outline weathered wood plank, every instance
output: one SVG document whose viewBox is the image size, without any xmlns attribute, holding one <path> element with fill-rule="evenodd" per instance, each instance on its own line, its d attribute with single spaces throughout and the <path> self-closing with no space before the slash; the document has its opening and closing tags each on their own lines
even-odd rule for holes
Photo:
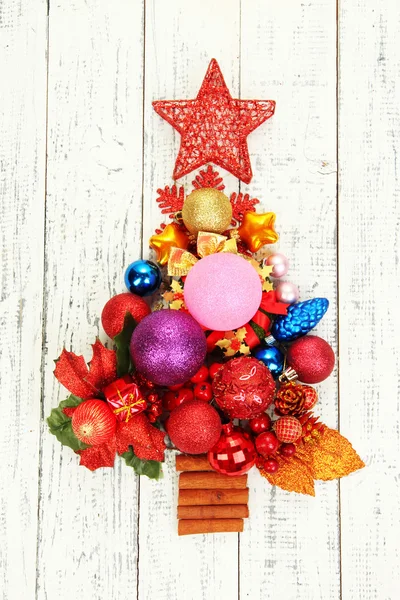
<svg viewBox="0 0 400 600">
<path fill-rule="evenodd" d="M 100 314 L 104 304 L 113 294 L 124 290 L 123 275 L 125 266 L 141 249 L 143 16 L 143 3 L 118 0 L 114 2 L 75 0 L 71 2 L 52 2 L 50 13 L 49 104 L 46 236 L 45 347 L 44 383 L 46 415 L 66 395 L 52 376 L 53 362 L 64 346 L 90 359 L 90 347 L 99 331 Z M 78 458 L 68 449 L 62 449 L 57 441 L 45 432 L 43 436 L 43 470 L 41 487 L 38 578 L 38 599 L 65 599 L 73 597 L 95 600 L 136 598 L 137 581 L 137 533 L 138 511 L 137 478 L 118 458 L 115 470 L 103 469 L 93 473 L 78 467 Z"/>
<path fill-rule="evenodd" d="M 290 269 L 287 279 L 299 285 L 302 300 L 317 296 L 328 297 L 331 303 L 328 313 L 316 331 L 336 348 L 336 73 L 336 33 L 335 4 L 327 0 L 320 0 L 304 3 L 293 1 L 282 3 L 250 1 L 242 4 L 241 69 L 241 96 L 274 99 L 278 102 L 275 116 L 251 135 L 249 145 L 253 163 L 254 178 L 250 185 L 241 188 L 262 200 L 264 209 L 277 212 L 277 228 L 281 236 L 279 248 L 290 259 Z M 240 539 L 240 597 L 255 599 L 269 597 L 304 600 L 340 599 L 340 583 L 337 484 L 333 482 L 316 484 L 316 499 L 287 493 L 272 487 L 255 472 L 249 474 L 249 506 L 251 516 Z M 317 386 L 321 398 L 316 411 L 329 426 L 337 426 L 337 372 L 327 381 Z"/>
<path fill-rule="evenodd" d="M 400 292 L 398 235 L 400 216 L 400 183 L 398 169 L 398 156 L 400 148 L 399 84 L 400 54 L 398 35 L 400 24 L 400 7 L 398 3 L 380 1 L 366 4 L 355 0 L 345 0 L 339 3 L 339 54 L 340 58 L 339 105 L 339 177 L 340 357 L 340 421 L 342 433 L 349 437 L 367 464 L 367 468 L 341 482 L 341 525 L 343 600 L 358 598 L 387 600 L 399 597 L 400 589 L 399 565 L 400 559 L 399 534 L 400 508 L 399 469 L 400 465 L 399 404 L 398 390 L 399 386 L 400 353 L 398 300 Z"/>
<path fill-rule="evenodd" d="M 151 101 L 157 99 L 192 98 L 196 96 L 211 58 L 217 58 L 232 93 L 237 94 L 239 90 L 239 65 L 238 61 L 240 42 L 240 4 L 239 0 L 205 1 L 198 3 L 188 3 L 183 0 L 170 1 L 150 0 L 146 4 L 145 136 L 144 187 L 144 209 L 143 236 L 144 254 L 148 255 L 147 241 L 162 219 L 155 201 L 157 188 L 172 183 L 172 172 L 179 145 L 179 135 L 152 110 Z M 163 482 L 155 483 L 142 479 L 140 483 L 140 515 L 139 598 L 175 599 L 236 598 L 238 593 L 237 576 L 238 553 L 236 541 L 233 534 L 199 535 L 178 539 L 176 514 L 178 485 L 174 456 L 168 458 Z M 222 171 L 228 191 L 238 190 L 237 180 Z M 178 181 L 190 191 L 195 172 Z"/>
<path fill-rule="evenodd" d="M 46 138 L 46 87 L 47 9 L 45 0 L 4 0 L 0 7 L 0 69 L 2 73 L 0 123 L 0 244 L 1 250 L 0 273 L 0 320 L 1 332 L 0 355 L 0 432 L 1 461 L 0 466 L 0 597 L 5 598 L 33 598 L 35 594 L 38 479 L 41 381 L 40 377 L 42 316 L 43 246 Z"/>
</svg>

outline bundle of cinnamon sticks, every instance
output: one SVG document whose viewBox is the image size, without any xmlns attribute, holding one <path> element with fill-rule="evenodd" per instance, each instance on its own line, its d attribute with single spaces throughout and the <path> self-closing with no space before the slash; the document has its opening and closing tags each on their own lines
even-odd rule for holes
<svg viewBox="0 0 400 600">
<path fill-rule="evenodd" d="M 176 456 L 176 470 L 180 472 L 179 481 L 178 514 L 178 535 L 185 535 L 224 532 L 243 532 L 244 519 L 248 517 L 249 513 L 247 504 L 248 500 L 247 475 L 231 477 L 214 472 L 205 456 L 190 456 L 181 454 Z"/>
</svg>

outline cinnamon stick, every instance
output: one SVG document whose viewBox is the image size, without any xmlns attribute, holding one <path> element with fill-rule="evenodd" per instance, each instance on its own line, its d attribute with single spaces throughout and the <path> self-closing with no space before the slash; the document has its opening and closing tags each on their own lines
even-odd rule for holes
<svg viewBox="0 0 400 600">
<path fill-rule="evenodd" d="M 203 506 L 178 506 L 178 519 L 198 519 L 243 518 L 247 518 L 249 515 L 248 505 L 215 505 L 207 506 L 201 505 Z"/>
<path fill-rule="evenodd" d="M 201 490 L 193 489 L 180 489 L 179 491 L 178 506 L 218 505 L 247 504 L 249 496 L 249 491 L 247 487 L 246 489 L 205 489 Z"/>
<path fill-rule="evenodd" d="M 178 535 L 185 535 L 209 533 L 226 532 L 242 532 L 244 523 L 243 519 L 207 519 L 203 520 L 189 519 L 183 519 L 178 522 Z"/>
<path fill-rule="evenodd" d="M 179 471 L 213 471 L 213 470 L 208 460 L 206 455 L 192 456 L 181 454 L 176 456 L 176 470 Z"/>
<path fill-rule="evenodd" d="M 247 485 L 247 475 L 232 477 L 215 472 L 184 472 L 180 474 L 179 481 L 179 489 L 212 489 L 216 488 L 221 489 L 244 489 Z"/>
</svg>

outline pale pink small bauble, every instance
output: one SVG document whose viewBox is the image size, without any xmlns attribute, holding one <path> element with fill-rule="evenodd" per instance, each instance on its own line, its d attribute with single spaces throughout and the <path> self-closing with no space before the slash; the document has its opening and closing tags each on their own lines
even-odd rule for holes
<svg viewBox="0 0 400 600">
<path fill-rule="evenodd" d="M 184 289 L 184 297 L 186 306 L 191 315 L 204 327 L 210 330 L 227 331 L 239 328 L 249 322 L 258 310 L 262 297 L 262 286 L 260 278 L 253 266 L 245 259 L 235 254 L 229 253 L 216 253 L 205 257 L 197 262 L 190 270 L 186 279 Z"/>
<path fill-rule="evenodd" d="M 271 276 L 275 278 L 279 278 L 287 274 L 289 267 L 289 263 L 287 258 L 282 254 L 278 253 L 274 253 L 269 256 L 263 261 L 266 266 L 272 266 L 273 268 L 272 273 L 271 271 Z"/>
<path fill-rule="evenodd" d="M 292 304 L 298 301 L 299 297 L 299 292 L 298 287 L 293 284 L 289 282 L 280 282 L 277 287 L 275 291 L 277 301 L 282 302 L 288 304 Z"/>
</svg>

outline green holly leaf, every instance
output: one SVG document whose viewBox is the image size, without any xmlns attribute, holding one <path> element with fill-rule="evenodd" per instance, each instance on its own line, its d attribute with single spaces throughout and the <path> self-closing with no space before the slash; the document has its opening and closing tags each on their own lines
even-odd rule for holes
<svg viewBox="0 0 400 600">
<path fill-rule="evenodd" d="M 52 410 L 50 415 L 47 419 L 50 432 L 65 446 L 70 447 L 73 451 L 82 450 L 90 447 L 77 439 L 72 429 L 71 418 L 66 415 L 63 411 L 64 408 L 76 407 L 85 400 L 71 394 L 68 399 L 61 402 L 58 407 Z"/>
<path fill-rule="evenodd" d="M 124 453 L 121 455 L 125 460 L 127 465 L 133 468 L 138 475 L 144 475 L 151 479 L 160 480 L 163 476 L 162 467 L 162 463 L 157 461 L 149 460 L 142 460 L 137 457 L 134 453 L 132 446 L 130 446 L 129 451 Z"/>
<path fill-rule="evenodd" d="M 114 339 L 114 343 L 116 344 L 117 366 L 117 372 L 118 378 L 133 371 L 134 367 L 131 360 L 129 348 L 130 342 L 133 332 L 137 325 L 137 323 L 131 314 L 128 311 L 125 316 L 123 329 Z"/>
</svg>

